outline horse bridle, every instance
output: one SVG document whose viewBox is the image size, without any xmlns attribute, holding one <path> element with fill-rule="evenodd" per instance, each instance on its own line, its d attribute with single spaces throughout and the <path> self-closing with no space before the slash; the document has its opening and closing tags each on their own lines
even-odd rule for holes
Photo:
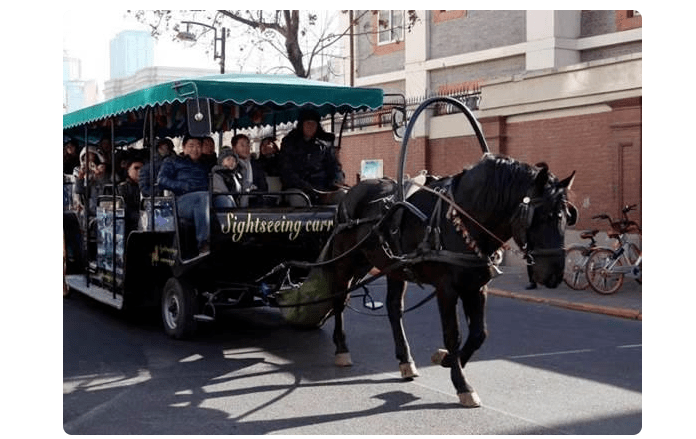
<svg viewBox="0 0 696 439">
<path fill-rule="evenodd" d="M 565 255 L 565 248 L 546 248 L 530 249 L 528 244 L 527 233 L 532 224 L 534 215 L 535 208 L 543 202 L 541 197 L 530 198 L 529 196 L 525 196 L 519 205 L 515 213 L 511 219 L 511 224 L 513 237 L 522 251 L 525 259 L 528 265 L 534 265 L 534 257 L 556 257 Z M 569 225 L 575 224 L 575 220 L 571 221 L 572 216 L 567 206 L 573 204 L 564 199 L 564 203 Z"/>
<path fill-rule="evenodd" d="M 500 244 L 502 248 L 515 252 L 521 255 L 528 265 L 534 265 L 534 257 L 548 257 L 564 255 L 566 251 L 562 248 L 557 249 L 548 248 L 530 249 L 527 240 L 527 233 L 532 224 L 536 206 L 542 204 L 542 198 L 525 196 L 518 206 L 510 221 L 514 238 L 522 252 L 514 250 L 495 234 L 489 230 L 470 215 L 454 201 L 450 189 L 445 196 L 441 191 L 436 191 L 424 185 L 418 185 L 422 189 L 432 193 L 448 203 L 449 207 L 446 217 L 462 236 L 469 250 L 473 251 L 480 258 L 485 260 L 487 256 L 483 255 L 478 245 L 467 229 L 461 216 L 462 215 L 470 220 L 479 228 L 490 236 Z M 567 200 L 565 204 L 571 204 Z"/>
</svg>

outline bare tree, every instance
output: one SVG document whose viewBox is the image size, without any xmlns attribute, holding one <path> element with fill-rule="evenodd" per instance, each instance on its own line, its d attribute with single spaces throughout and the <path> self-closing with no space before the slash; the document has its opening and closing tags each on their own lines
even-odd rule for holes
<svg viewBox="0 0 696 439">
<path fill-rule="evenodd" d="M 352 21 L 345 29 L 335 30 L 335 23 L 328 27 L 325 21 L 320 28 L 319 17 L 316 11 L 282 10 L 270 11 L 234 10 L 204 11 L 138 10 L 129 12 L 141 22 L 149 26 L 152 35 L 156 38 L 169 33 L 173 39 L 180 30 L 180 22 L 186 20 L 195 20 L 217 28 L 231 21 L 240 25 L 249 42 L 248 47 L 263 51 L 263 45 L 270 46 L 288 61 L 291 71 L 297 76 L 307 78 L 318 55 L 325 54 L 338 57 L 330 51 L 338 41 L 354 32 L 354 25 L 368 14 L 377 14 L 378 11 L 360 11 L 350 14 Z M 409 11 L 403 25 L 408 31 L 418 19 L 413 11 Z M 253 52 L 243 45 L 239 45 L 240 51 Z M 385 23 L 380 23 L 380 27 L 384 27 Z M 209 31 L 204 28 L 202 34 Z M 273 66 L 277 69 L 283 66 Z"/>
</svg>

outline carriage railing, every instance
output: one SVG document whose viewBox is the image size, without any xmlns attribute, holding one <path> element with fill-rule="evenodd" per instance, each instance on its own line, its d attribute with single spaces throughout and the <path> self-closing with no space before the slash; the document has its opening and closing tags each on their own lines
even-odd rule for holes
<svg viewBox="0 0 696 439">
<path fill-rule="evenodd" d="M 376 127 L 379 128 L 392 126 L 393 108 L 405 106 L 407 119 L 410 119 L 418 106 L 426 100 L 435 97 L 450 97 L 458 100 L 464 103 L 472 111 L 478 110 L 481 100 L 481 89 L 464 89 L 447 93 L 430 94 L 423 96 L 419 96 L 406 98 L 405 102 L 401 99 L 395 98 L 385 95 L 385 101 L 383 107 L 377 110 L 356 112 L 348 115 L 345 131 L 353 131 Z M 438 103 L 432 107 L 434 116 L 440 116 L 457 113 L 459 111 L 457 107 L 448 103 Z"/>
</svg>

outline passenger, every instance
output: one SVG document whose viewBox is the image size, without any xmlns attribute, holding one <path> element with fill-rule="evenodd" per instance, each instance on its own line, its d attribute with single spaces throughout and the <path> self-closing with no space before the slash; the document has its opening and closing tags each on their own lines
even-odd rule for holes
<svg viewBox="0 0 696 439">
<path fill-rule="evenodd" d="M 208 167 L 208 172 L 210 172 L 213 167 L 217 165 L 217 156 L 215 150 L 215 143 L 212 137 L 208 136 L 202 138 L 202 153 L 200 161 Z"/>
<path fill-rule="evenodd" d="M 103 158 L 103 162 L 106 168 L 106 175 L 111 176 L 112 168 L 113 167 L 112 160 L 112 147 L 111 140 L 107 138 L 103 138 L 99 143 L 98 151 L 102 154 Z M 119 181 L 118 171 L 117 173 L 117 181 Z"/>
<path fill-rule="evenodd" d="M 314 191 L 335 191 L 339 185 L 343 184 L 344 176 L 333 147 L 334 134 L 324 131 L 320 124 L 320 116 L 315 110 L 301 110 L 298 125 L 282 140 L 280 155 L 281 177 L 284 189 L 299 189 L 305 192 L 313 202 L 318 201 L 318 193 Z"/>
<path fill-rule="evenodd" d="M 258 162 L 258 161 L 251 158 L 251 151 L 249 138 L 243 134 L 237 134 L 232 139 L 232 147 L 239 159 L 239 165 L 244 177 L 243 184 L 243 193 L 258 191 L 267 192 L 268 186 L 265 173 Z M 246 206 L 249 199 L 249 204 L 258 204 L 256 199 L 250 201 L 249 197 L 243 197 L 239 205 Z"/>
<path fill-rule="evenodd" d="M 64 167 L 63 174 L 68 175 L 72 175 L 75 169 L 80 166 L 80 163 L 78 151 L 78 145 L 76 141 L 71 139 L 64 146 L 64 155 L 63 153 Z"/>
<path fill-rule="evenodd" d="M 261 166 L 267 176 L 272 177 L 280 177 L 279 149 L 273 137 L 266 137 L 261 141 L 260 148 L 260 155 L 258 162 Z"/>
<path fill-rule="evenodd" d="M 100 151 L 92 145 L 83 149 L 80 154 L 80 166 L 77 170 L 74 186 L 74 193 L 79 196 L 79 205 L 81 209 L 87 208 L 90 216 L 95 216 L 98 196 L 104 194 L 104 187 L 112 182 L 106 172 L 106 167 L 104 163 L 104 158 Z M 86 192 L 89 185 L 89 193 Z"/>
<path fill-rule="evenodd" d="M 140 171 L 143 166 L 142 159 L 134 157 L 128 160 L 126 179 L 117 186 L 117 194 L 124 198 L 126 209 L 126 226 L 127 230 L 133 230 L 137 229 L 139 219 L 140 201 L 139 177 Z"/>
<path fill-rule="evenodd" d="M 234 151 L 228 147 L 224 147 L 220 152 L 217 165 L 212 169 L 213 177 L 213 193 L 243 193 L 243 176 L 240 168 L 238 165 L 238 157 Z M 215 207 L 235 207 L 236 203 L 232 196 L 222 195 L 215 198 L 214 203 Z"/>
<path fill-rule="evenodd" d="M 183 154 L 162 162 L 157 182 L 161 189 L 170 190 L 175 194 L 177 203 L 177 212 L 180 217 L 192 221 L 195 227 L 197 244 L 199 253 L 204 253 L 210 250 L 208 242 L 210 218 L 208 200 L 208 172 L 204 164 L 200 162 L 202 147 L 200 138 L 186 135 L 183 140 Z"/>
<path fill-rule="evenodd" d="M 164 137 L 157 142 L 157 151 L 154 157 L 154 165 L 153 175 L 156 182 L 158 174 L 163 161 L 174 156 L 174 145 L 171 139 Z M 151 164 L 148 162 L 141 168 L 138 180 L 141 192 L 144 197 L 150 197 L 152 185 L 150 179 L 150 172 Z M 162 190 L 158 188 L 155 194 L 157 196 L 162 196 Z"/>
</svg>

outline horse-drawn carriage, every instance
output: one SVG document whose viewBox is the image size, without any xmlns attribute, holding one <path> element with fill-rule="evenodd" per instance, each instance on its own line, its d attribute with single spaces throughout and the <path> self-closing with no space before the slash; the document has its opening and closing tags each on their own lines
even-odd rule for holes
<svg viewBox="0 0 696 439">
<path fill-rule="evenodd" d="M 65 285 L 118 308 L 149 301 L 160 303 L 166 333 L 178 338 L 192 333 L 197 322 L 213 320 L 219 307 L 267 305 L 280 307 L 290 322 L 317 327 L 332 313 L 335 317 L 336 365 L 351 365 L 342 318 L 348 292 L 381 275 L 387 275 L 386 304 L 403 378 L 418 376 L 402 326 L 404 285 L 409 280 L 434 286 L 441 318 L 446 350 L 437 353 L 432 361 L 451 369 L 452 381 L 464 406 L 478 406 L 481 401 L 464 378 L 463 367 L 485 340 L 485 289 L 494 272 L 492 257 L 511 237 L 517 243 L 537 282 L 555 288 L 563 277 L 565 225 L 572 224 L 577 214 L 565 195 L 574 177 L 558 180 L 544 164 L 533 166 L 490 153 L 474 115 L 460 102 L 450 98 L 432 98 L 419 105 L 404 131 L 397 179 L 365 179 L 350 189 L 338 204 L 296 206 L 213 208 L 210 215 L 210 253 L 199 255 L 189 250 L 190 227 L 177 217 L 176 198 L 150 196 L 141 202 L 142 223 L 135 231 L 125 228 L 123 201 L 113 193 L 99 198 L 95 217 L 64 211 Z M 380 107 L 384 103 L 382 90 L 345 87 L 293 78 L 228 75 L 158 85 L 64 116 L 64 134 L 92 143 L 107 128 L 114 143 L 131 143 L 143 137 L 152 146 L 156 137 L 244 128 L 261 124 L 274 126 L 296 120 L 299 109 L 308 105 L 324 116 Z M 485 157 L 478 163 L 453 176 L 409 183 L 416 191 L 407 191 L 403 173 L 411 129 L 420 112 L 438 99 L 460 108 L 474 129 Z M 462 300 L 469 332 L 462 347 L 456 306 Z M 283 197 L 283 192 L 255 194 L 258 197 Z"/>
<path fill-rule="evenodd" d="M 259 202 L 237 202 L 251 207 L 219 207 L 210 202 L 210 251 L 200 256 L 193 240 L 192 226 L 177 215 L 176 196 L 142 196 L 137 227 L 128 227 L 129 207 L 113 188 L 117 184 L 114 178 L 109 189 L 99 196 L 95 212 L 73 210 L 69 198 L 64 204 L 65 286 L 119 309 L 153 303 L 161 304 L 165 331 L 176 338 L 192 334 L 197 322 L 213 320 L 221 307 L 277 305 L 282 292 L 298 286 L 308 270 L 294 269 L 290 278 L 287 272 L 263 276 L 287 259 L 315 261 L 334 227 L 336 202 L 317 205 L 304 195 L 305 203 L 283 204 L 285 193 L 279 190 L 229 195 L 235 197 L 257 198 Z M 336 116 L 360 110 L 377 109 L 383 105 L 383 90 L 346 87 L 293 77 L 254 75 L 218 75 L 156 85 L 64 116 L 64 137 L 75 139 L 86 145 L 96 143 L 105 138 L 113 145 L 111 163 L 124 149 L 149 147 L 149 162 L 155 161 L 155 140 L 164 137 L 174 138 L 189 133 L 201 136 L 211 132 L 232 131 L 261 126 L 286 126 L 298 119 L 299 110 L 311 108 L 334 124 Z M 287 317 L 298 319 L 296 310 Z"/>
</svg>

